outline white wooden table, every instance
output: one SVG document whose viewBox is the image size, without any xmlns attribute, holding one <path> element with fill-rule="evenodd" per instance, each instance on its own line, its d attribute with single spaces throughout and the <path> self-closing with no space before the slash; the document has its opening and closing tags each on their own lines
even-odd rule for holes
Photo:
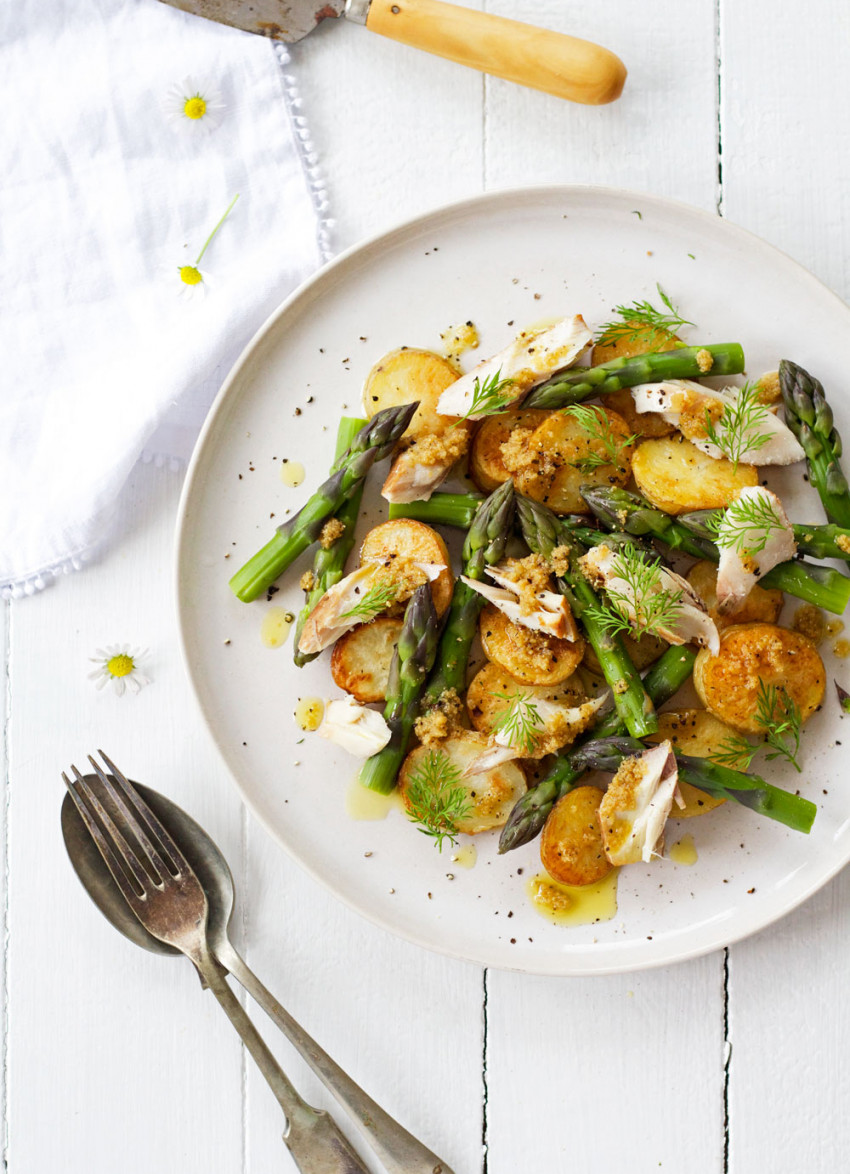
<svg viewBox="0 0 850 1174">
<path fill-rule="evenodd" d="M 60 770 L 100 744 L 133 774 L 182 803 L 218 839 L 238 879 L 242 939 L 250 961 L 287 1006 L 363 1085 L 462 1174 L 517 1174 L 561 1171 L 771 1174 L 846 1171 L 850 1149 L 849 877 L 847 872 L 783 923 L 727 951 L 664 970 L 601 979 L 559 980 L 480 970 L 397 941 L 344 908 L 298 870 L 245 813 L 202 728 L 180 661 L 172 602 L 171 545 L 181 474 L 141 465 L 129 484 L 129 530 L 100 563 L 31 599 L 5 605 L 0 639 L 5 645 L 3 818 L 5 966 L 3 1032 L 7 1168 L 18 1174 L 171 1174 L 254 1174 L 294 1168 L 282 1144 L 278 1109 L 210 997 L 201 993 L 189 966 L 138 951 L 113 931 L 83 896 L 66 861 L 59 830 Z M 338 249 L 409 214 L 489 188 L 540 182 L 601 182 L 673 196 L 727 216 L 785 249 L 846 298 L 850 293 L 848 9 L 838 0 L 813 0 L 804 8 L 758 0 L 604 0 L 485 0 L 483 7 L 603 41 L 623 57 L 631 72 L 623 100 L 601 110 L 571 106 L 383 42 L 359 27 L 326 25 L 294 51 L 294 67 L 328 184 Z M 95 692 L 84 676 L 95 647 L 123 639 L 150 646 L 154 684 L 133 701 Z M 323 1090 L 257 1012 L 270 1040 L 305 1096 L 327 1106 Z"/>
</svg>

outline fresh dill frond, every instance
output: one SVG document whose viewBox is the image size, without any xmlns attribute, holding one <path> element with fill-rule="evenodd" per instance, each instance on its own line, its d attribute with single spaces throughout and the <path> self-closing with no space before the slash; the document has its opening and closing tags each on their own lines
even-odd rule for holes
<svg viewBox="0 0 850 1174">
<path fill-rule="evenodd" d="M 764 756 L 770 761 L 783 756 L 800 772 L 801 768 L 797 760 L 800 742 L 800 732 L 802 720 L 799 708 L 783 686 L 767 685 L 760 679 L 757 700 L 755 720 L 764 732 L 764 741 L 754 744 L 740 734 L 729 735 L 710 756 L 713 761 L 733 769 L 747 771 L 760 750 L 772 750 Z"/>
<path fill-rule="evenodd" d="M 362 618 L 364 622 L 374 618 L 396 600 L 398 593 L 398 587 L 392 583 L 379 583 L 371 587 L 354 606 L 341 614 L 340 618 Z"/>
<path fill-rule="evenodd" d="M 492 730 L 494 734 L 501 733 L 508 741 L 512 748 L 522 750 L 529 755 L 533 753 L 536 747 L 538 734 L 544 725 L 538 706 L 532 697 L 517 690 L 512 693 L 495 692 L 494 696 L 508 703 L 507 707 L 501 712 L 493 723 Z"/>
<path fill-rule="evenodd" d="M 751 383 L 742 387 L 732 403 L 725 406 L 721 415 L 716 421 L 712 418 L 710 411 L 706 408 L 706 439 L 716 446 L 733 465 L 736 472 L 745 454 L 756 452 L 770 440 L 770 433 L 762 430 L 770 414 L 768 409 L 761 401 L 759 388 Z"/>
<path fill-rule="evenodd" d="M 608 417 L 601 407 L 575 404 L 563 409 L 563 414 L 574 417 L 581 428 L 591 440 L 602 446 L 603 452 L 590 451 L 570 464 L 584 474 L 604 465 L 621 466 L 623 451 L 638 440 L 640 434 L 633 434 L 624 438 L 615 433 Z"/>
<path fill-rule="evenodd" d="M 605 589 L 607 600 L 587 609 L 585 613 L 594 619 L 609 633 L 630 632 L 646 635 L 650 634 L 659 635 L 677 621 L 682 611 L 683 590 L 664 587 L 661 560 L 646 558 L 635 546 L 624 546 L 618 551 L 611 568 L 611 578 L 623 580 L 623 589 L 609 586 Z"/>
<path fill-rule="evenodd" d="M 614 307 L 614 313 L 618 319 L 607 323 L 601 328 L 596 337 L 595 344 L 601 346 L 611 345 L 621 341 L 630 341 L 638 339 L 650 332 L 665 336 L 667 341 L 676 339 L 677 331 L 683 327 L 696 325 L 681 316 L 669 297 L 657 283 L 658 294 L 664 309 L 660 310 L 647 301 L 636 301 L 629 306 L 623 305 Z"/>
<path fill-rule="evenodd" d="M 753 745 L 743 735 L 735 734 L 725 738 L 709 756 L 711 760 L 720 765 L 740 771 L 748 771 L 754 758 L 760 749 L 762 744 Z"/>
<path fill-rule="evenodd" d="M 774 751 L 765 755 L 769 761 L 783 756 L 801 773 L 801 768 L 797 760 L 799 751 L 802 716 L 799 708 L 784 686 L 765 685 L 764 681 L 760 680 L 757 706 L 756 721 L 765 731 L 766 742 Z"/>
<path fill-rule="evenodd" d="M 432 749 L 426 753 L 421 763 L 410 776 L 405 789 L 405 800 L 409 818 L 420 825 L 419 830 L 424 834 L 433 838 L 440 853 L 446 840 L 455 845 L 459 832 L 457 824 L 471 812 L 471 802 L 467 788 L 462 784 L 460 768 L 454 765 L 445 751 Z"/>
<path fill-rule="evenodd" d="M 516 397 L 508 393 L 507 389 L 514 385 L 514 380 L 510 378 L 502 379 L 500 370 L 485 378 L 483 384 L 477 376 L 474 380 L 471 405 L 465 414 L 458 419 L 453 426 L 471 417 L 478 419 L 502 413 L 510 407 Z"/>
<path fill-rule="evenodd" d="M 718 510 L 705 521 L 706 528 L 711 532 L 718 547 L 735 550 L 739 553 L 754 556 L 763 551 L 773 531 L 782 529 L 786 526 L 769 497 L 760 494 L 754 497 L 743 497 L 735 500 L 724 510 Z"/>
</svg>

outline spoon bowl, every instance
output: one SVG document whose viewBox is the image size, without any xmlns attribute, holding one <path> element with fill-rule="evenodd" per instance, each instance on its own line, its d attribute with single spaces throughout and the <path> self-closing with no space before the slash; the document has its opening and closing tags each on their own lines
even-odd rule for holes
<svg viewBox="0 0 850 1174">
<path fill-rule="evenodd" d="M 223 941 L 227 941 L 227 931 L 235 901 L 233 879 L 227 862 L 210 836 L 180 807 L 155 790 L 134 782 L 134 786 L 167 828 L 193 868 L 207 896 L 208 908 L 208 937 L 214 953 L 218 954 Z M 94 903 L 111 924 L 135 944 L 156 953 L 181 956 L 176 948 L 153 937 L 141 924 L 125 900 L 70 797 L 67 793 L 61 807 L 61 826 L 67 852 L 75 872 Z M 95 774 L 83 776 L 100 797 L 103 793 L 102 785 Z"/>
</svg>

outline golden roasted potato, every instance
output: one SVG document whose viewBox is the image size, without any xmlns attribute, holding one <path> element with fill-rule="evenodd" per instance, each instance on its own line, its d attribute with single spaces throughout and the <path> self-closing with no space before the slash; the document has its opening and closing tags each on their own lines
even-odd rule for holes
<svg viewBox="0 0 850 1174">
<path fill-rule="evenodd" d="M 771 623 L 777 623 L 784 601 L 783 593 L 778 589 L 767 589 L 756 584 L 735 612 L 722 613 L 717 610 L 716 584 L 717 580 L 717 565 L 708 560 L 700 560 L 688 572 L 687 579 L 702 600 L 719 630 L 734 625 L 759 621 Z"/>
<path fill-rule="evenodd" d="M 418 401 L 419 406 L 404 436 L 402 444 L 408 444 L 426 436 L 442 433 L 455 418 L 437 415 L 436 407 L 442 392 L 458 378 L 458 373 L 446 359 L 434 352 L 404 347 L 390 352 L 375 364 L 366 379 L 363 391 L 363 408 L 367 417 L 371 418 L 380 410 Z"/>
<path fill-rule="evenodd" d="M 799 708 L 803 723 L 815 712 L 822 702 L 825 685 L 825 669 L 817 649 L 804 635 L 769 623 L 757 622 L 727 628 L 721 635 L 720 649 L 716 657 L 705 648 L 697 655 L 693 676 L 695 688 L 705 707 L 719 719 L 742 733 L 763 734 L 763 729 L 756 719 L 760 682 L 767 686 L 782 687 Z"/>
<path fill-rule="evenodd" d="M 503 461 L 519 490 L 534 499 L 542 502 L 558 513 L 587 512 L 587 506 L 579 491 L 583 484 L 625 486 L 630 476 L 632 446 L 626 443 L 632 434 L 622 417 L 606 408 L 590 407 L 596 419 L 595 430 L 610 434 L 616 449 L 613 461 L 604 443 L 594 437 L 577 416 L 568 412 L 554 412 L 530 434 L 515 432 L 502 448 Z M 582 462 L 598 457 L 609 458 L 609 463 L 589 467 Z"/>
<path fill-rule="evenodd" d="M 393 564 L 399 561 L 400 566 L 414 562 L 444 564 L 445 568 L 431 584 L 431 588 L 436 611 L 441 615 L 448 607 L 452 596 L 454 581 L 447 547 L 441 536 L 427 524 L 411 519 L 393 519 L 378 525 L 368 532 L 361 547 L 361 564 L 372 562 L 382 563 L 392 575 Z"/>
<path fill-rule="evenodd" d="M 494 731 L 496 721 L 510 703 L 503 698 L 519 692 L 526 696 L 556 702 L 563 702 L 572 706 L 578 706 L 588 699 L 580 681 L 574 676 L 557 686 L 532 686 L 518 681 L 497 664 L 487 663 L 474 677 L 467 690 L 466 702 L 471 722 L 476 730 L 488 736 Z"/>
<path fill-rule="evenodd" d="M 625 647 L 634 666 L 640 671 L 647 668 L 659 658 L 669 646 L 667 642 L 653 634 L 644 634 L 637 638 L 630 633 L 624 633 L 622 636 Z M 598 676 L 604 675 L 592 645 L 588 642 L 585 648 L 583 664 L 590 672 Z"/>
<path fill-rule="evenodd" d="M 498 665 L 523 684 L 552 686 L 563 683 L 572 675 L 582 658 L 584 651 L 584 640 L 580 638 L 571 642 L 533 631 L 523 626 L 515 624 L 491 604 L 487 604 L 481 612 L 479 630 L 485 654 L 489 660 Z"/>
<path fill-rule="evenodd" d="M 680 340 L 674 336 L 650 329 L 635 335 L 630 326 L 629 332 L 608 344 L 594 347 L 593 358 L 594 367 L 618 358 L 627 358 L 651 352 L 672 350 Z M 630 389 L 624 388 L 604 396 L 605 404 L 621 415 L 633 433 L 639 433 L 646 438 L 668 435 L 674 431 L 674 426 L 670 424 L 658 413 L 653 412 L 641 414 L 636 412 Z"/>
<path fill-rule="evenodd" d="M 470 456 L 470 476 L 482 491 L 489 493 L 509 478 L 510 474 L 504 464 L 501 446 L 508 441 L 513 431 L 520 428 L 532 431 L 552 414 L 544 409 L 526 409 L 518 408 L 483 420 L 474 436 Z"/>
<path fill-rule="evenodd" d="M 372 621 L 358 626 L 340 637 L 334 645 L 330 665 L 333 680 L 340 688 L 349 693 L 359 702 L 365 704 L 384 700 L 391 662 L 402 626 L 401 618 L 382 616 Z"/>
<path fill-rule="evenodd" d="M 473 760 L 481 755 L 489 746 L 487 738 L 474 731 L 462 731 L 448 738 L 437 747 L 419 746 L 406 756 L 399 774 L 398 787 L 406 809 L 411 812 L 411 783 L 423 778 L 429 755 L 446 756 L 454 770 L 449 784 L 451 788 L 462 786 L 466 790 L 469 807 L 467 814 L 456 822 L 457 831 L 472 835 L 498 827 L 505 823 L 515 803 L 526 791 L 525 773 L 514 760 L 488 771 L 462 778 L 463 773 Z M 429 761 L 439 763 L 439 757 Z"/>
<path fill-rule="evenodd" d="M 734 737 L 736 732 L 705 710 L 697 709 L 683 709 L 659 714 L 659 728 L 657 733 L 650 736 L 647 740 L 652 742 L 671 741 L 674 747 L 691 756 L 701 758 L 711 758 L 721 747 L 726 740 Z M 704 814 L 725 802 L 679 779 L 679 789 L 686 806 L 682 809 L 674 801 L 669 818 L 677 819 L 688 818 Z"/>
<path fill-rule="evenodd" d="M 672 515 L 699 509 L 713 509 L 726 506 L 741 488 L 758 485 L 758 471 L 754 466 L 739 464 L 736 470 L 732 462 L 725 459 L 716 459 L 705 454 L 680 434 L 647 440 L 639 443 L 632 457 L 632 472 L 640 492 L 659 508 Z"/>
<path fill-rule="evenodd" d="M 598 814 L 603 792 L 596 787 L 586 785 L 575 788 L 558 800 L 547 819 L 541 836 L 540 857 L 545 870 L 554 880 L 571 885 L 586 885 L 596 883 L 611 871 L 612 865 L 605 855 Z"/>
</svg>

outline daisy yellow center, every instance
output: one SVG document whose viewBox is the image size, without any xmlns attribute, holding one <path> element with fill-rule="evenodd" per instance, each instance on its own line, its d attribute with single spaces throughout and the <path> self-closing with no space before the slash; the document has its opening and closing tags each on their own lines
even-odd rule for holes
<svg viewBox="0 0 850 1174">
<path fill-rule="evenodd" d="M 185 100 L 183 111 L 184 115 L 191 120 L 199 120 L 203 118 L 207 109 L 207 103 L 202 97 L 196 95 Z"/>
<path fill-rule="evenodd" d="M 112 657 L 107 661 L 106 668 L 110 675 L 115 678 L 121 678 L 131 673 L 135 667 L 133 659 L 130 655 L 121 653 Z"/>
<path fill-rule="evenodd" d="M 202 283 L 203 279 L 200 270 L 193 266 L 182 266 L 179 271 L 180 278 L 182 282 L 190 286 L 194 286 Z"/>
</svg>

